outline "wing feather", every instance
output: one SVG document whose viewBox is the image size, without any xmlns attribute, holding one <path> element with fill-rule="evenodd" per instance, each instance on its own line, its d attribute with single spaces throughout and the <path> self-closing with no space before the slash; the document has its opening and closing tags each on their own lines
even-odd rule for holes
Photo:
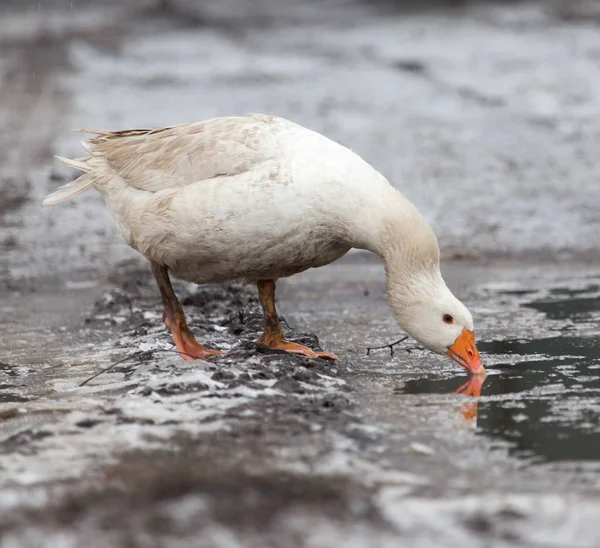
<svg viewBox="0 0 600 548">
<path fill-rule="evenodd" d="M 278 153 L 277 132 L 295 125 L 280 118 L 261 115 L 250 115 L 242 117 L 225 117 L 161 128 L 123 130 L 119 131 L 95 130 L 81 130 L 96 134 L 89 141 L 88 154 L 92 157 L 102 157 L 114 171 L 132 187 L 153 192 L 171 188 L 180 188 L 199 181 L 220 176 L 234 176 L 258 168 L 263 164 L 277 158 Z"/>
</svg>

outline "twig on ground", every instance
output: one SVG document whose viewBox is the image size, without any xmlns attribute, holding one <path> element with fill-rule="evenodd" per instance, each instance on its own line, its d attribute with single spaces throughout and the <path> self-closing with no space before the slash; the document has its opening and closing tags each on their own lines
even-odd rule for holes
<svg viewBox="0 0 600 548">
<path fill-rule="evenodd" d="M 169 349 L 156 349 L 144 351 L 139 351 L 129 355 L 113 363 L 107 367 L 94 374 L 82 382 L 79 387 L 85 386 L 88 382 L 109 371 L 116 366 L 133 359 L 139 358 L 141 364 L 142 363 L 150 359 L 154 353 L 158 352 L 171 353 L 188 356 L 199 359 L 199 356 L 183 352 L 177 350 L 173 350 L 174 346 Z"/>
<path fill-rule="evenodd" d="M 403 342 L 409 338 L 408 336 L 405 336 L 400 339 L 394 342 L 386 344 L 381 346 L 375 347 L 367 347 L 367 356 L 369 356 L 371 350 L 376 350 L 380 349 L 389 348 L 390 350 L 391 356 L 394 356 L 394 346 L 395 346 Z M 412 352 L 411 351 L 411 349 L 405 348 L 402 349 L 408 353 Z"/>
</svg>

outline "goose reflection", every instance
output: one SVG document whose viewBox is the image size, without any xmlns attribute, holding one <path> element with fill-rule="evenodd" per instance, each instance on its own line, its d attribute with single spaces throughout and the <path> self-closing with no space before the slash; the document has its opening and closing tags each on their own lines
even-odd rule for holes
<svg viewBox="0 0 600 548">
<path fill-rule="evenodd" d="M 453 392 L 453 394 L 459 394 L 465 396 L 469 396 L 473 398 L 479 398 L 481 394 L 481 390 L 486 378 L 486 375 L 472 375 L 457 388 Z M 476 419 L 478 407 L 478 399 L 461 402 L 457 407 L 462 416 L 468 421 Z"/>
<path fill-rule="evenodd" d="M 460 414 L 465 421 L 476 423 L 478 408 L 478 398 L 480 397 L 483 386 L 487 377 L 484 375 L 475 375 L 469 376 L 466 380 L 462 380 L 457 387 L 457 378 L 434 379 L 422 378 L 408 380 L 399 392 L 410 394 L 430 394 L 434 393 L 445 394 L 449 393 L 467 397 L 468 399 L 461 399 L 460 403 L 456 406 Z"/>
</svg>

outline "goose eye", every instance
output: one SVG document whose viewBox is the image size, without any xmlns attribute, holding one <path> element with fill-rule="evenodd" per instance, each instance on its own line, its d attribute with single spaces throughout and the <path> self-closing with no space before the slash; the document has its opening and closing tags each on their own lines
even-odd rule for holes
<svg viewBox="0 0 600 548">
<path fill-rule="evenodd" d="M 443 316 L 443 321 L 448 324 L 452 324 L 454 321 L 454 319 L 452 315 L 446 314 L 444 315 Z"/>
</svg>

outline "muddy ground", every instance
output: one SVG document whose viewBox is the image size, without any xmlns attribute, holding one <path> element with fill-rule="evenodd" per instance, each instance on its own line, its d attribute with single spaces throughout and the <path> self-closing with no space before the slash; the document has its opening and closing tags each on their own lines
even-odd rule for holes
<svg viewBox="0 0 600 548">
<path fill-rule="evenodd" d="M 600 404 L 600 241 L 596 160 L 600 130 L 600 35 L 593 3 L 423 3 L 400 11 L 397 4 L 248 2 L 243 9 L 188 0 L 123 2 L 0 2 L 0 359 L 0 544 L 7 547 L 144 546 L 292 547 L 505 546 L 584 548 L 600 546 Z M 79 136 L 70 128 L 153 126 L 249 110 L 285 115 L 344 142 L 377 166 L 414 201 L 433 224 L 444 252 L 443 270 L 449 285 L 473 310 L 488 376 L 481 387 L 446 358 L 430 355 L 408 340 L 394 350 L 366 350 L 401 336 L 387 308 L 381 264 L 371 255 L 354 252 L 335 264 L 278 282 L 279 305 L 290 338 L 337 353 L 336 364 L 271 353 L 256 345 L 262 319 L 253 287 L 176 285 L 194 332 L 201 342 L 230 351 L 225 357 L 185 363 L 175 354 L 161 319 L 160 299 L 146 264 L 122 243 L 98 195 L 90 194 L 59 208 L 41 209 L 43 196 L 73 175 L 53 162 L 52 154 L 77 155 Z"/>
</svg>

